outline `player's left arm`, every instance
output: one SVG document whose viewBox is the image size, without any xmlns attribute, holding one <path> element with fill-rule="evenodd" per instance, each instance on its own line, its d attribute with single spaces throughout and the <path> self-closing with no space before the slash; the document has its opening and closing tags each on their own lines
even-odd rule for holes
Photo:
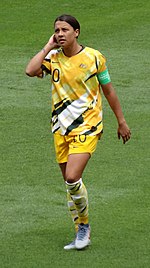
<svg viewBox="0 0 150 268">
<path fill-rule="evenodd" d="M 111 82 L 101 85 L 102 89 L 103 92 L 109 104 L 117 119 L 118 123 L 118 138 L 122 137 L 124 145 L 128 140 L 129 140 L 131 136 L 131 132 L 128 126 L 124 117 L 120 103 L 120 102 L 117 95 Z"/>
</svg>

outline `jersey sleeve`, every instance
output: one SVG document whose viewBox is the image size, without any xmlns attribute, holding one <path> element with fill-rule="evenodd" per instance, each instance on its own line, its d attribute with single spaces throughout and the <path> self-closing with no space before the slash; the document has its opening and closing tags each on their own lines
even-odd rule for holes
<svg viewBox="0 0 150 268">
<path fill-rule="evenodd" d="M 48 74 L 51 74 L 51 53 L 48 53 L 48 54 L 43 61 L 41 66 L 43 74 L 43 78 L 44 77 Z"/>
<path fill-rule="evenodd" d="M 97 71 L 98 69 L 97 76 L 98 80 L 101 85 L 104 85 L 111 82 L 111 81 L 108 69 L 106 65 L 106 58 L 101 54 L 99 54 L 97 58 Z"/>
</svg>

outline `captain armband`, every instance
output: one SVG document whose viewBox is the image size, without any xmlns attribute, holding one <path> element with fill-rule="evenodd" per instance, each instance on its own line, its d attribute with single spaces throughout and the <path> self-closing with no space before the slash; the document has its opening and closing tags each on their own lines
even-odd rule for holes
<svg viewBox="0 0 150 268">
<path fill-rule="evenodd" d="M 98 81 L 99 81 L 101 85 L 104 85 L 111 82 L 110 76 L 107 68 L 106 70 L 105 70 L 102 72 L 97 74 Z"/>
</svg>

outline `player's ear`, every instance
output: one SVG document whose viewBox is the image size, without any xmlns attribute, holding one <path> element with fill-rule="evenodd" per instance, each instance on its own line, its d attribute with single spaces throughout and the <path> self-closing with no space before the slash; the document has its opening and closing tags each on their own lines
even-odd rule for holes
<svg viewBox="0 0 150 268">
<path fill-rule="evenodd" d="M 76 29 L 75 32 L 75 36 L 77 39 L 80 33 L 80 30 L 78 29 Z"/>
</svg>

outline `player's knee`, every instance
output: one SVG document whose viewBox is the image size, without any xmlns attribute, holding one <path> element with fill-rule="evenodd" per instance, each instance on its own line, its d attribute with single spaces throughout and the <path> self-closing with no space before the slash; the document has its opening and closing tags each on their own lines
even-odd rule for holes
<svg viewBox="0 0 150 268">
<path fill-rule="evenodd" d="M 78 181 L 79 181 L 80 177 L 81 176 L 78 176 L 72 173 L 68 172 L 67 172 L 65 176 L 65 181 L 68 183 L 74 183 Z"/>
</svg>

